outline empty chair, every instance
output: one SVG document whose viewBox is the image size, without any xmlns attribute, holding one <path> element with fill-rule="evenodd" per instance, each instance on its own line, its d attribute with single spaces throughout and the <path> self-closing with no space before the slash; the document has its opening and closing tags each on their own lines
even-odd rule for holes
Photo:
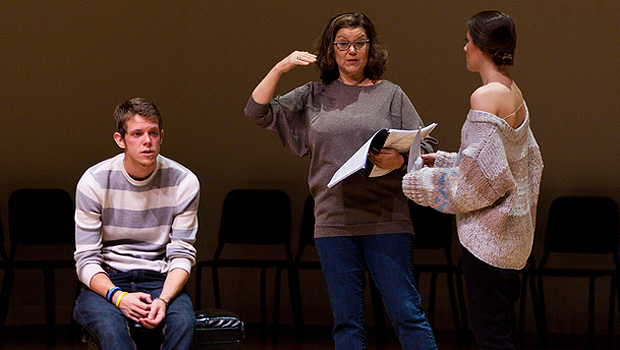
<svg viewBox="0 0 620 350">
<path fill-rule="evenodd" d="M 454 276 L 458 272 L 458 268 L 454 263 L 451 250 L 453 238 L 455 234 L 454 215 L 442 213 L 430 207 L 426 207 L 409 200 L 409 208 L 414 230 L 415 241 L 414 246 L 414 274 L 418 282 L 421 273 L 428 272 L 431 274 L 430 285 L 429 307 L 427 313 L 430 325 L 434 325 L 437 288 L 437 279 L 440 274 L 445 274 L 454 327 L 457 338 L 457 342 L 461 344 L 464 338 L 463 327 L 461 323 L 456 291 L 454 281 Z M 424 250 L 439 250 L 444 252 L 444 261 L 435 263 L 415 263 L 415 256 Z M 462 294 L 462 289 L 459 287 L 459 293 Z M 464 300 L 463 296 L 460 300 Z"/>
<path fill-rule="evenodd" d="M 542 317 L 543 335 L 546 341 L 548 330 L 546 322 L 544 289 L 542 280 L 546 276 L 577 277 L 589 278 L 589 318 L 588 327 L 590 348 L 595 348 L 594 307 L 595 280 L 599 277 L 611 276 L 609 308 L 609 348 L 613 348 L 613 330 L 615 303 L 614 293 L 620 297 L 620 291 L 617 286 L 620 268 L 619 253 L 619 211 L 617 203 L 612 198 L 602 197 L 587 197 L 567 196 L 557 198 L 552 202 L 549 212 L 544 242 L 543 255 L 537 269 L 539 295 Z M 547 267 L 547 263 L 553 254 L 570 253 L 587 255 L 610 256 L 609 268 L 586 268 L 577 260 L 572 266 Z"/>
<path fill-rule="evenodd" d="M 8 311 L 8 307 L 15 278 L 15 269 L 40 269 L 43 273 L 44 280 L 46 327 L 48 344 L 53 344 L 55 340 L 55 285 L 54 268 L 75 268 L 72 254 L 74 243 L 74 211 L 73 202 L 70 196 L 64 189 L 19 189 L 10 194 L 8 207 L 9 215 L 9 225 L 10 247 L 1 294 L 0 319 L 5 322 Z M 63 245 L 67 246 L 68 255 L 64 258 L 56 259 L 16 259 L 18 248 L 27 246 L 36 247 L 56 246 Z"/>
<path fill-rule="evenodd" d="M 293 295 L 297 287 L 291 286 L 291 281 L 295 281 L 294 276 L 291 279 L 293 260 L 290 244 L 291 236 L 291 204 L 289 196 L 285 192 L 278 190 L 253 190 L 237 189 L 227 194 L 223 204 L 217 248 L 212 260 L 198 262 L 196 274 L 196 307 L 201 308 L 201 272 L 204 267 L 212 267 L 215 308 L 221 308 L 220 286 L 218 273 L 220 268 L 260 268 L 261 273 L 260 277 L 261 283 L 260 297 L 261 303 L 261 336 L 266 339 L 266 282 L 267 270 L 271 268 L 275 269 L 274 307 L 273 312 L 273 340 L 276 341 L 279 318 L 280 289 L 282 272 L 285 268 L 289 273 L 289 286 Z M 222 253 L 226 245 L 250 245 L 258 247 L 268 245 L 282 247 L 283 255 L 281 259 L 270 256 L 255 258 L 240 257 L 222 258 Z M 293 312 L 300 309 L 297 305 L 292 305 Z"/>
</svg>

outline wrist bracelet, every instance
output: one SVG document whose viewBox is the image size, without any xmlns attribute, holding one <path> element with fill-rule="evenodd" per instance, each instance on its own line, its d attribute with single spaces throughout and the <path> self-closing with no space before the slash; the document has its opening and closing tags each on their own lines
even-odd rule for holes
<svg viewBox="0 0 620 350">
<path fill-rule="evenodd" d="M 154 299 L 158 299 L 162 301 L 163 301 L 167 308 L 168 308 L 169 304 L 168 301 L 161 297 L 158 297 Z"/>
<path fill-rule="evenodd" d="M 121 290 L 121 288 L 117 287 L 111 287 L 108 291 L 106 295 L 106 299 L 110 302 L 112 303 L 112 300 L 111 300 L 115 292 Z"/>
<path fill-rule="evenodd" d="M 127 294 L 129 293 L 123 291 L 119 296 L 116 301 L 115 306 L 118 308 L 120 304 L 122 298 Z"/>
</svg>

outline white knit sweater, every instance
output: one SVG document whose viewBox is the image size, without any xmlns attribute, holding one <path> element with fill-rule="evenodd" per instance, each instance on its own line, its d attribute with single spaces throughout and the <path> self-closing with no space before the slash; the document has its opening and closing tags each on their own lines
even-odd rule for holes
<svg viewBox="0 0 620 350">
<path fill-rule="evenodd" d="M 507 269 L 520 269 L 524 267 L 532 250 L 536 218 L 536 211 L 543 165 L 539 147 L 530 128 L 529 110 L 523 123 L 516 129 L 495 115 L 484 111 L 470 110 L 461 132 L 461 147 L 459 153 L 437 152 L 434 168 L 426 167 L 404 176 L 403 189 L 405 195 L 419 204 L 432 207 L 443 212 L 456 214 L 458 234 L 461 244 L 479 259 L 495 267 Z"/>
</svg>

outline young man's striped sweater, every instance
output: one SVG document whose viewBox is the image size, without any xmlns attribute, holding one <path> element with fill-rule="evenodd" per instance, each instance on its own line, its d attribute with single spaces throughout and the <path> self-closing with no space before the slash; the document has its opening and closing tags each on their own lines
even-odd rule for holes
<svg viewBox="0 0 620 350">
<path fill-rule="evenodd" d="M 105 264 L 116 270 L 125 271 L 141 269 L 165 273 L 177 268 L 184 269 L 189 273 L 196 259 L 196 250 L 193 245 L 195 241 L 198 226 L 197 213 L 199 201 L 199 181 L 191 171 L 166 157 L 158 156 L 156 169 L 149 178 L 139 181 L 135 180 L 128 175 L 123 165 L 124 154 L 121 153 L 92 167 L 86 171 L 78 182 L 75 199 L 76 203 L 76 250 L 74 255 L 78 276 L 81 282 L 89 286 L 91 278 L 98 273 L 105 273 L 102 265 Z"/>
</svg>

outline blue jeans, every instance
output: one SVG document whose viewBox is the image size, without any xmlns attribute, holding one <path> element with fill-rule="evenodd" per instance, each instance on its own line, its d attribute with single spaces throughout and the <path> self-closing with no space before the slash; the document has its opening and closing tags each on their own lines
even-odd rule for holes
<svg viewBox="0 0 620 350">
<path fill-rule="evenodd" d="M 409 233 L 392 233 L 375 235 L 316 238 L 316 245 L 322 267 L 325 282 L 330 298 L 334 320 L 333 336 L 336 350 L 348 349 L 355 350 L 367 349 L 367 337 L 365 329 L 365 314 L 364 291 L 366 281 L 365 270 L 368 269 L 379 290 L 401 345 L 403 349 L 437 349 L 435 339 L 429 323 L 423 311 L 420 296 L 415 286 L 412 267 L 412 243 L 413 235 Z"/>
<path fill-rule="evenodd" d="M 103 297 L 84 286 L 74 304 L 73 315 L 74 319 L 96 337 L 104 350 L 111 349 L 120 350 L 136 348 L 130 334 L 130 327 L 141 327 L 134 322 L 125 317 L 121 311 Z M 162 327 L 155 328 L 154 332 L 160 332 L 163 337 L 162 349 L 188 349 L 192 348 L 195 323 L 195 315 L 189 294 L 184 290 L 170 301 Z M 166 275 L 151 271 L 139 270 L 135 270 L 122 273 L 109 273 L 110 278 L 115 285 L 127 292 L 141 292 L 148 293 L 154 298 L 160 295 Z"/>
</svg>

